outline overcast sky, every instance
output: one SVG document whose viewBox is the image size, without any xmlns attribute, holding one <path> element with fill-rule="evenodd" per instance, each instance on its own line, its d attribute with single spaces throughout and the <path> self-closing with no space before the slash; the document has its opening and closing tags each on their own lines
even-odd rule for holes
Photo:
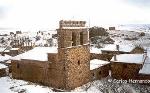
<svg viewBox="0 0 150 93">
<path fill-rule="evenodd" d="M 16 28 L 25 29 L 56 29 L 58 26 L 58 21 L 62 19 L 67 20 L 84 20 L 88 22 L 92 26 L 96 25 L 97 26 L 109 24 L 137 24 L 142 23 L 142 24 L 146 23 L 150 23 L 150 0 L 0 0 L 0 27 Z"/>
</svg>

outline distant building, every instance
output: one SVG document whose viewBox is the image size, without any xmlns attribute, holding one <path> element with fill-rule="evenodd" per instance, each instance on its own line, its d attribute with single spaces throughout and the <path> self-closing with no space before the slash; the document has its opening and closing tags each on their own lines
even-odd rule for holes
<svg viewBox="0 0 150 93">
<path fill-rule="evenodd" d="M 16 31 L 16 34 L 22 34 L 22 32 L 20 31 Z"/>
<path fill-rule="evenodd" d="M 14 32 L 10 32 L 10 35 L 14 35 Z"/>
<path fill-rule="evenodd" d="M 109 30 L 116 30 L 115 27 L 109 27 Z"/>
<path fill-rule="evenodd" d="M 6 67 L 5 65 L 0 63 L 0 77 L 6 76 L 7 73 L 6 72 L 7 65 Z M 1 58 L 1 57 L 0 56 L 0 58 Z"/>
</svg>

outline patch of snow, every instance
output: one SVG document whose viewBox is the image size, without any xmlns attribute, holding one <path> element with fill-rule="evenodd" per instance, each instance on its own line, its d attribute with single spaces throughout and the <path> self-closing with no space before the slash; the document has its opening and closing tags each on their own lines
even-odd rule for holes
<svg viewBox="0 0 150 93">
<path fill-rule="evenodd" d="M 0 55 L 0 62 L 3 62 L 10 59 L 12 57 L 6 54 L 3 56 Z"/>
<path fill-rule="evenodd" d="M 3 64 L 0 63 L 0 69 L 7 68 L 7 66 Z"/>
<path fill-rule="evenodd" d="M 13 48 L 10 50 L 19 50 L 19 48 Z"/>
<path fill-rule="evenodd" d="M 146 56 L 143 54 L 119 54 L 121 55 L 116 55 L 116 60 L 114 60 L 114 56 L 111 60 L 111 61 L 116 62 L 130 63 L 143 64 L 144 60 Z"/>
<path fill-rule="evenodd" d="M 46 53 L 57 53 L 58 52 L 57 47 L 37 47 L 33 48 L 33 49 L 26 52 L 22 54 L 16 56 L 10 59 L 15 60 L 28 59 L 33 60 L 46 61 L 48 61 L 48 54 Z"/>
<path fill-rule="evenodd" d="M 144 64 L 142 68 L 139 72 L 139 74 L 146 74 L 150 75 L 150 64 Z"/>
<path fill-rule="evenodd" d="M 90 60 L 90 70 L 92 70 L 98 68 L 102 66 L 110 63 L 110 62 L 97 59 L 92 59 L 94 60 Z"/>
<path fill-rule="evenodd" d="M 0 48 L 0 52 L 2 52 L 7 48 Z"/>
<path fill-rule="evenodd" d="M 135 47 L 130 45 L 119 45 L 119 51 L 127 52 L 131 52 Z M 118 45 L 113 44 L 109 44 L 105 46 L 106 47 L 101 49 L 101 50 L 110 51 L 118 51 L 116 46 Z"/>
<path fill-rule="evenodd" d="M 0 92 L 3 93 L 47 93 L 54 92 L 50 89 L 52 88 L 36 85 L 31 83 L 21 80 L 10 79 L 9 77 L 1 77 L 0 80 Z"/>
<path fill-rule="evenodd" d="M 101 54 L 101 49 L 96 48 L 94 47 L 90 47 L 90 53 Z"/>
</svg>

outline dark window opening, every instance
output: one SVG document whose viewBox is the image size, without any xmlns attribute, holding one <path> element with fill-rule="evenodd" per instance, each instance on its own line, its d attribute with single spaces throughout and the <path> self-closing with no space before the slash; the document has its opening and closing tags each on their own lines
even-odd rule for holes
<svg viewBox="0 0 150 93">
<path fill-rule="evenodd" d="M 76 35 L 73 31 L 72 34 L 72 46 L 76 46 Z"/>
<path fill-rule="evenodd" d="M 64 72 L 66 70 L 65 66 L 64 68 Z"/>
<path fill-rule="evenodd" d="M 99 75 L 101 75 L 101 71 L 99 71 Z"/>
<path fill-rule="evenodd" d="M 95 76 L 94 72 L 92 75 Z"/>
<path fill-rule="evenodd" d="M 83 45 L 83 32 L 80 32 L 80 45 Z"/>
<path fill-rule="evenodd" d="M 17 65 L 18 70 L 20 66 L 18 62 Z"/>
<path fill-rule="evenodd" d="M 78 59 L 78 65 L 80 65 L 80 61 Z"/>
</svg>

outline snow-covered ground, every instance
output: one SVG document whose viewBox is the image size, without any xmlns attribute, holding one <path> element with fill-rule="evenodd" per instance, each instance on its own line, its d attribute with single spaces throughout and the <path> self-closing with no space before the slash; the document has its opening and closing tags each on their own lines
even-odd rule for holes
<svg viewBox="0 0 150 93">
<path fill-rule="evenodd" d="M 110 36 L 115 42 L 115 44 L 126 45 L 133 45 L 138 46 L 139 45 L 146 48 L 149 47 L 150 47 L 150 34 L 146 33 L 145 36 L 140 36 L 141 32 L 137 32 L 131 31 L 122 30 L 120 31 L 108 31 Z M 134 39 L 132 40 L 127 40 L 128 38 L 130 39 Z"/>
<path fill-rule="evenodd" d="M 76 92 L 80 92 L 95 93 L 150 93 L 150 87 L 145 85 L 134 84 L 124 83 L 126 82 L 122 83 L 121 81 L 117 81 L 116 79 L 112 79 L 112 78 L 108 76 L 109 77 L 100 80 L 92 81 L 94 82 L 89 82 L 89 83 L 77 88 L 74 90 L 71 91 Z"/>
<path fill-rule="evenodd" d="M 78 92 L 95 93 L 150 93 L 150 87 L 145 85 L 133 84 L 124 83 L 120 83 L 116 81 L 108 76 L 108 77 L 101 80 L 97 80 L 84 85 L 73 90 L 70 91 L 73 92 Z M 41 86 L 30 82 L 28 82 L 21 80 L 12 79 L 9 77 L 1 77 L 0 80 L 0 93 L 47 93 L 54 92 L 52 87 Z"/>
<path fill-rule="evenodd" d="M 22 80 L 18 80 L 12 79 L 9 77 L 1 77 L 0 80 L 0 93 L 48 93 L 53 92 L 52 89 L 48 87 L 42 86 L 28 82 Z"/>
</svg>

